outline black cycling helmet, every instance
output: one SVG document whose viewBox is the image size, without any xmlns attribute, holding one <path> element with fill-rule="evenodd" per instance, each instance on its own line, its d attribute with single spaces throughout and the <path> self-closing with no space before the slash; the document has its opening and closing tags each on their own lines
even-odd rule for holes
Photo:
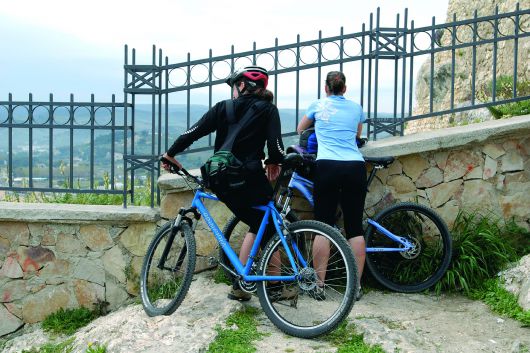
<svg viewBox="0 0 530 353">
<path fill-rule="evenodd" d="M 267 70 L 261 67 L 257 66 L 247 66 L 236 70 L 231 76 L 227 78 L 226 83 L 232 87 L 236 83 L 243 80 L 252 88 L 266 88 L 268 84 L 268 74 Z"/>
</svg>

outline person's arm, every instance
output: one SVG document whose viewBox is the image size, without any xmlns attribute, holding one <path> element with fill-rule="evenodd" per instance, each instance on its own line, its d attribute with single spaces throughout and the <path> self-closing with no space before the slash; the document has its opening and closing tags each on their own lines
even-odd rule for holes
<svg viewBox="0 0 530 353">
<path fill-rule="evenodd" d="M 300 121 L 297 127 L 297 133 L 300 134 L 305 130 L 313 125 L 314 121 L 311 119 L 306 115 L 304 115 Z"/>
<path fill-rule="evenodd" d="M 177 154 L 183 151 L 187 148 L 194 142 L 204 136 L 215 131 L 217 127 L 216 119 L 217 117 L 217 111 L 219 108 L 219 104 L 218 104 L 204 114 L 202 118 L 185 132 L 176 139 L 173 144 L 166 153 L 168 157 L 173 157 Z"/>
<path fill-rule="evenodd" d="M 266 141 L 267 145 L 268 157 L 265 161 L 266 174 L 269 180 L 272 181 L 276 179 L 281 171 L 280 164 L 283 160 L 284 156 L 284 147 L 281 134 L 281 122 L 277 108 L 274 105 L 269 117 L 267 126 L 266 127 L 267 131 L 266 135 L 267 137 Z"/>
<path fill-rule="evenodd" d="M 357 129 L 357 138 L 360 139 L 362 134 L 362 131 L 363 123 L 359 123 Z"/>
</svg>

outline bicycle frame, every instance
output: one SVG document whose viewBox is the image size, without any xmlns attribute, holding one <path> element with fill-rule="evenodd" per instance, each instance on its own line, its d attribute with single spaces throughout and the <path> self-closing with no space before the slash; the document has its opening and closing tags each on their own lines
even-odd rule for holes
<svg viewBox="0 0 530 353">
<path fill-rule="evenodd" d="M 285 236 L 282 231 L 280 226 L 283 225 L 283 221 L 279 213 L 274 206 L 274 202 L 270 201 L 267 205 L 253 207 L 264 212 L 264 216 L 252 247 L 247 264 L 244 267 L 238 256 L 230 246 L 228 241 L 205 206 L 202 200 L 203 198 L 219 201 L 218 197 L 200 190 L 197 190 L 193 199 L 191 207 L 199 211 L 221 247 L 226 254 L 239 275 L 247 282 L 262 281 L 295 281 L 299 275 L 293 255 L 290 250 Z M 256 256 L 267 225 L 269 222 L 269 218 L 272 218 L 275 227 L 286 250 L 287 255 L 295 275 L 287 276 L 271 276 L 249 275 Z M 306 268 L 307 264 L 298 248 L 294 240 L 291 244 L 301 264 Z"/>
<path fill-rule="evenodd" d="M 314 202 L 312 194 L 314 183 L 307 179 L 301 176 L 295 171 L 293 171 L 288 186 L 288 193 L 287 198 L 283 205 L 282 213 L 287 213 L 292 195 L 292 190 L 295 189 L 299 191 L 307 200 L 313 208 L 314 206 Z M 413 248 L 413 244 L 403 237 L 397 236 L 373 220 L 368 218 L 368 223 L 376 228 L 387 237 L 395 241 L 401 245 L 400 247 L 390 248 L 387 247 L 383 248 L 366 247 L 366 252 L 405 252 Z M 369 182 L 373 179 L 373 172 L 370 177 Z M 282 204 L 282 196 L 280 196 L 279 203 Z"/>
</svg>

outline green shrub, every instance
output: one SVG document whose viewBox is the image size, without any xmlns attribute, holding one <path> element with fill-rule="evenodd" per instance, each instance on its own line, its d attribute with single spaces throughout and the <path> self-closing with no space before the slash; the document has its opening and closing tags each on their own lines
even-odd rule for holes
<svg viewBox="0 0 530 353">
<path fill-rule="evenodd" d="M 480 288 L 484 281 L 493 277 L 508 263 L 514 261 L 528 249 L 528 233 L 523 229 L 517 226 L 513 221 L 505 222 L 494 216 L 486 216 L 476 213 L 459 212 L 452 230 L 453 244 L 453 257 L 450 267 L 442 279 L 436 284 L 435 289 L 438 293 L 442 290 L 461 290 L 468 294 L 472 289 Z M 526 246 L 524 242 L 521 247 L 514 248 L 515 242 L 518 238 L 522 239 L 526 238 Z"/>
<path fill-rule="evenodd" d="M 65 310 L 61 308 L 56 312 L 46 317 L 42 324 L 43 329 L 58 334 L 63 334 L 70 335 L 76 332 L 77 329 L 85 326 L 97 317 L 97 313 L 86 308 L 82 307 L 83 308 L 71 309 Z"/>
<path fill-rule="evenodd" d="M 530 114 L 530 99 L 511 103 L 488 107 L 489 110 L 494 117 L 498 119 L 506 117 Z M 495 90 L 497 100 L 503 100 L 513 98 L 513 76 L 501 75 L 496 79 Z M 530 96 L 530 81 L 518 78 L 516 97 L 526 96 Z M 492 99 L 493 83 L 491 80 L 483 90 L 481 94 L 484 100 L 488 100 Z"/>
</svg>

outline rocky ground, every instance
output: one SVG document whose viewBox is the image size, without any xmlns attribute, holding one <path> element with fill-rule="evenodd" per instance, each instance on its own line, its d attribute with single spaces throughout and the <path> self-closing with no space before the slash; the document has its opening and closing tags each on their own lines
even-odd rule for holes
<svg viewBox="0 0 530 353">
<path fill-rule="evenodd" d="M 374 291 L 367 293 L 354 307 L 348 319 L 356 325 L 358 333 L 363 333 L 365 342 L 371 344 L 379 344 L 388 352 L 528 352 L 530 348 L 530 328 L 524 328 L 516 321 L 496 315 L 480 302 L 471 301 L 461 296 L 386 293 Z M 148 318 L 140 305 L 131 305 L 96 320 L 76 334 L 76 352 L 84 352 L 90 341 L 106 344 L 108 353 L 135 352 L 204 352 L 216 335 L 215 326 L 222 323 L 233 312 L 241 308 L 243 304 L 225 299 L 229 287 L 223 284 L 215 284 L 211 278 L 211 273 L 204 273 L 196 276 L 189 292 L 181 307 L 171 316 Z M 257 352 L 335 352 L 336 348 L 321 339 L 306 340 L 290 337 L 277 330 L 262 313 L 259 317 L 259 331 L 269 333 L 256 342 Z M 7 353 L 20 352 L 33 346 L 37 348 L 51 339 L 37 327 L 28 328 L 20 335 L 11 339 L 3 350 Z M 258 298 L 254 298 L 246 305 L 259 306 Z"/>
</svg>

